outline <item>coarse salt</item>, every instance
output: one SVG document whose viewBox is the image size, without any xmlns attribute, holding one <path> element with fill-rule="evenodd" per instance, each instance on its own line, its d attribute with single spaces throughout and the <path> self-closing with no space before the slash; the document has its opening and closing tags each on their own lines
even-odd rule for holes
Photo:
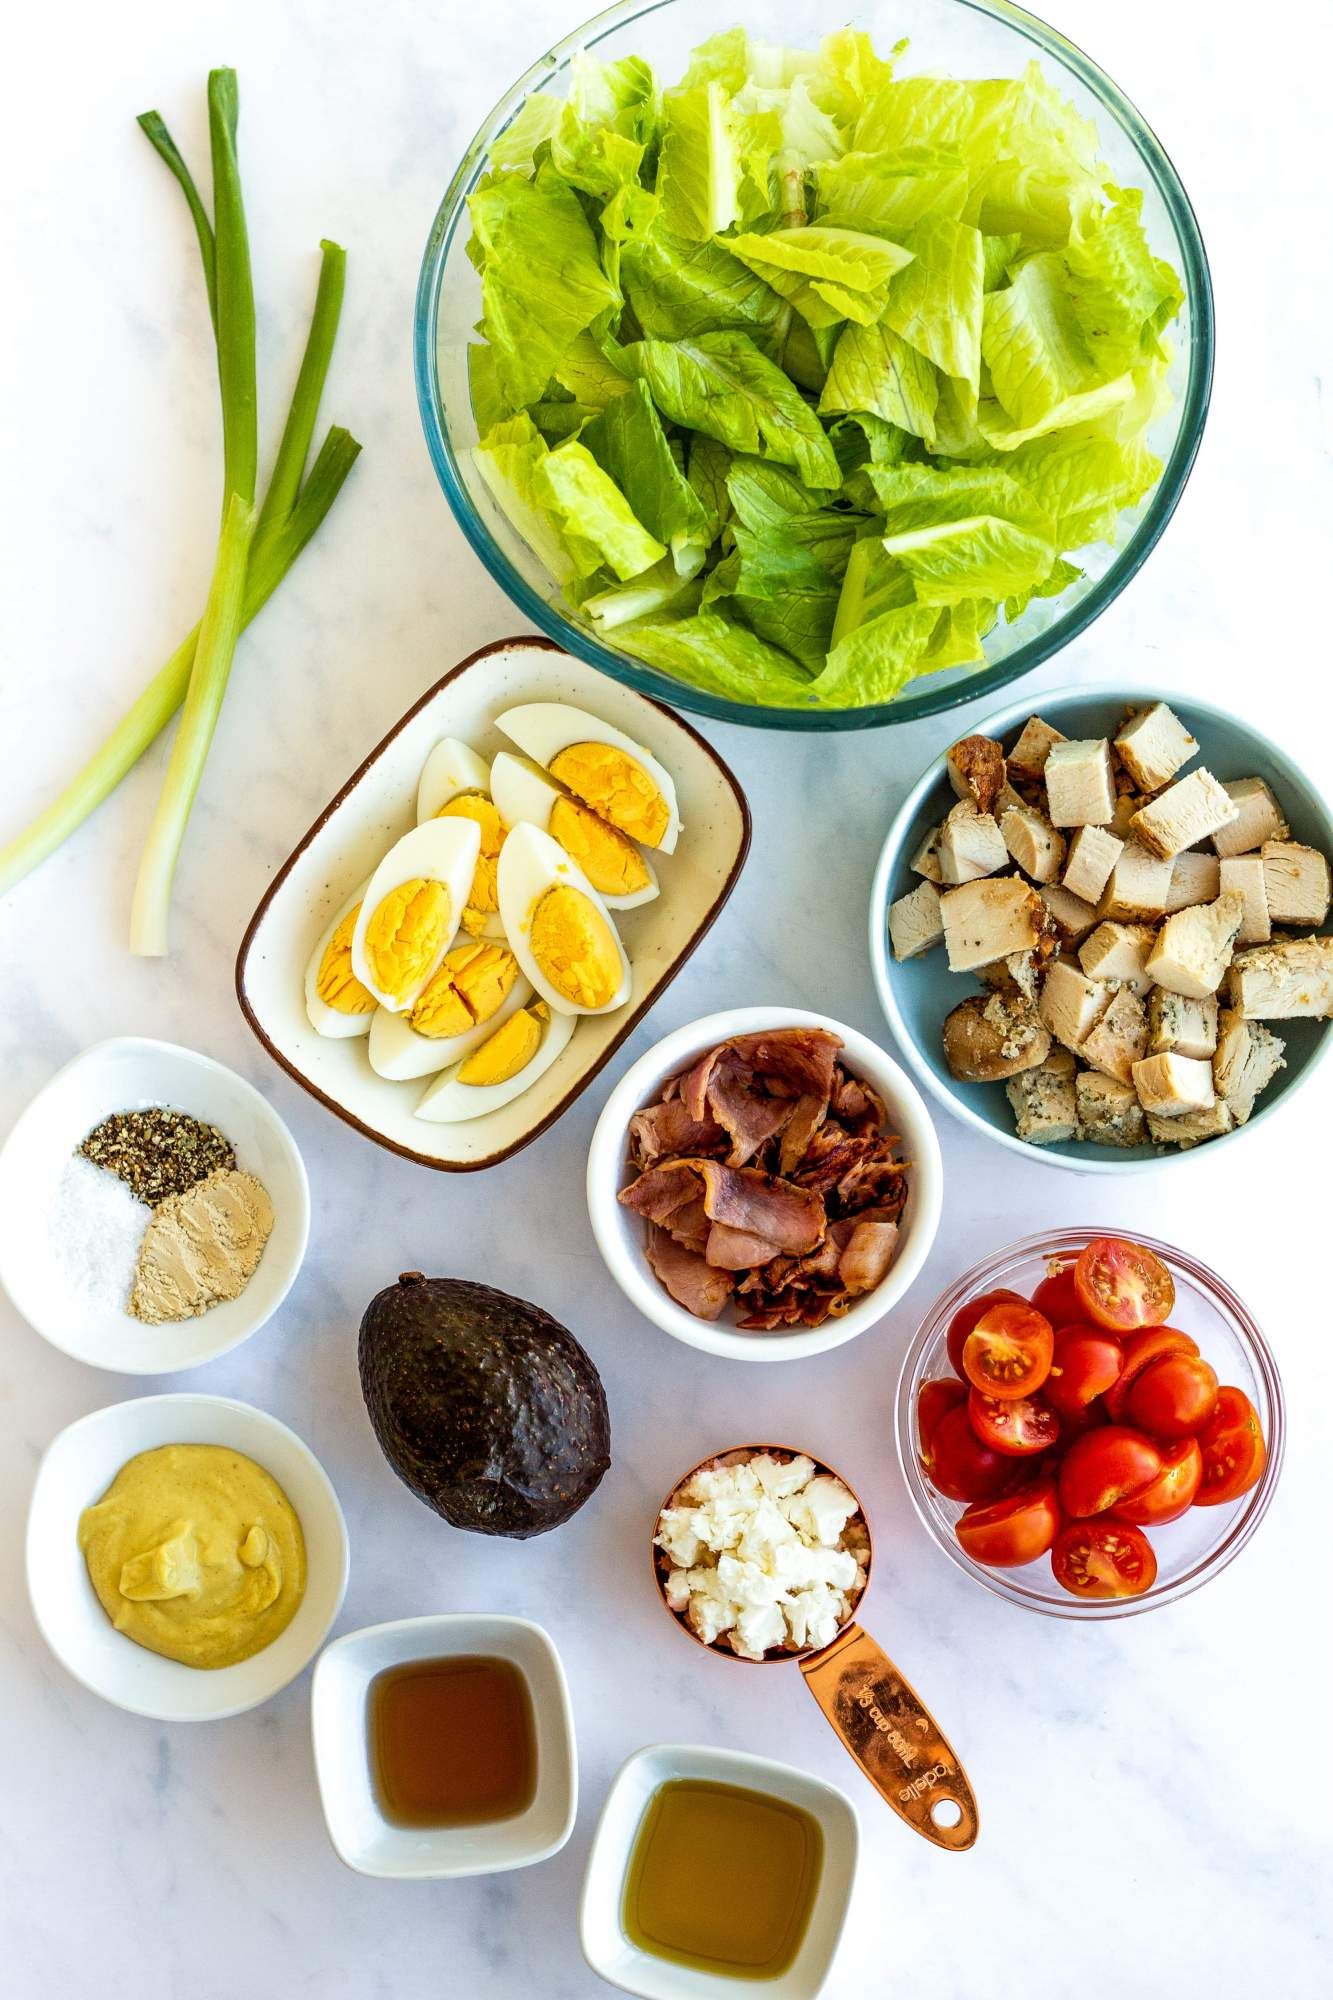
<svg viewBox="0 0 1333 2000">
<path fill-rule="evenodd" d="M 126 1313 L 134 1279 L 139 1251 L 150 1212 L 117 1176 L 77 1154 L 69 1159 L 57 1184 L 47 1220 L 55 1263 L 72 1289 L 104 1305 Z"/>
</svg>

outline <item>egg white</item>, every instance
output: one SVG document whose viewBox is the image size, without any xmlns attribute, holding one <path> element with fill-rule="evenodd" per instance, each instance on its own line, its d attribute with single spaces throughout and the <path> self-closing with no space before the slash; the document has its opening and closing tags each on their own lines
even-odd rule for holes
<svg viewBox="0 0 1333 2000">
<path fill-rule="evenodd" d="M 365 891 L 352 942 L 353 972 L 389 1012 L 404 1012 L 412 1006 L 436 970 L 456 936 L 471 885 L 480 846 L 480 832 L 475 822 L 464 818 L 432 818 L 400 838 L 379 863 Z M 402 884 L 418 877 L 443 883 L 449 894 L 453 921 L 419 981 L 396 999 L 379 988 L 371 975 L 365 952 L 365 935 L 371 918 L 385 897 Z"/>
<path fill-rule="evenodd" d="M 491 767 L 492 799 L 508 827 L 527 822 L 547 832 L 554 804 L 560 799 L 573 797 L 530 759 L 501 751 Z M 640 847 L 638 852 L 650 879 L 641 890 L 619 895 L 603 895 L 603 901 L 611 909 L 630 909 L 654 900 L 660 893 L 660 885 L 650 859 Z"/>
<path fill-rule="evenodd" d="M 428 1087 L 416 1109 L 415 1116 L 429 1122 L 448 1123 L 465 1122 L 499 1109 L 525 1092 L 551 1067 L 567 1046 L 574 1032 L 575 1022 L 571 1015 L 553 1013 L 535 1054 L 523 1068 L 505 1082 L 489 1085 L 470 1086 L 457 1081 L 458 1064 Z"/>
<path fill-rule="evenodd" d="M 501 849 L 498 872 L 498 902 L 507 941 L 531 985 L 557 1014 L 606 1014 L 622 1006 L 630 994 L 630 964 L 606 903 L 592 887 L 581 870 L 551 836 L 530 823 L 520 822 L 512 831 Z M 567 885 L 582 892 L 607 921 L 620 959 L 621 977 L 614 996 L 603 1006 L 595 1009 L 579 1007 L 550 983 L 531 950 L 530 931 L 533 910 L 549 888 Z"/>
<path fill-rule="evenodd" d="M 368 1055 L 371 1067 L 382 1077 L 396 1082 L 432 1075 L 461 1061 L 532 998 L 532 988 L 521 975 L 498 1009 L 484 1021 L 454 1036 L 435 1038 L 422 1035 L 412 1027 L 407 1014 L 396 1014 L 380 1007 L 371 1019 Z"/>
<path fill-rule="evenodd" d="M 370 1033 L 373 1014 L 349 1015 L 331 1007 L 319 996 L 317 988 L 318 974 L 327 948 L 339 925 L 363 896 L 367 885 L 363 885 L 342 904 L 320 936 L 307 964 L 304 983 L 306 1011 L 311 1024 L 321 1036 L 337 1039 L 359 1038 Z"/>
<path fill-rule="evenodd" d="M 669 773 L 646 748 L 621 731 L 573 705 L 557 702 L 535 702 L 517 706 L 496 717 L 497 726 L 545 769 L 563 749 L 580 742 L 598 742 L 621 750 L 638 762 L 652 778 L 668 808 L 668 824 L 657 851 L 673 854 L 681 829 L 676 787 Z"/>
<path fill-rule="evenodd" d="M 416 815 L 418 823 L 423 823 L 437 816 L 452 799 L 463 793 L 481 793 L 491 797 L 491 769 L 480 755 L 466 743 L 457 738 L 445 737 L 433 747 L 422 769 L 418 789 Z"/>
</svg>

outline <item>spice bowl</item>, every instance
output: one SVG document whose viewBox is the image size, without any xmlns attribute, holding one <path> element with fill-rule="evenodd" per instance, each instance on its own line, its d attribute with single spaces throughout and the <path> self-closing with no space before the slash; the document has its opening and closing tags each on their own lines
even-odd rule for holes
<svg viewBox="0 0 1333 2000">
<path fill-rule="evenodd" d="M 579 1914 L 580 1943 L 587 1963 L 601 1979 L 625 1992 L 651 2000 L 724 2000 L 738 1991 L 737 1979 L 676 1962 L 645 1950 L 628 1936 L 624 1919 L 626 1883 L 637 1837 L 650 1804 L 662 1786 L 680 1780 L 694 1780 L 760 1794 L 803 1812 L 818 1824 L 822 1850 L 809 1918 L 796 1955 L 785 1971 L 761 1981 L 768 2000 L 812 2000 L 825 1989 L 845 1924 L 857 1865 L 859 1830 L 855 1808 L 839 1789 L 794 1767 L 759 1756 L 714 1747 L 660 1744 L 641 1749 L 630 1757 L 615 1776 L 598 1822 L 584 1877 Z"/>
<path fill-rule="evenodd" d="M 37 1625 L 59 1663 L 89 1691 L 132 1713 L 168 1722 L 213 1721 L 237 1715 L 271 1698 L 303 1671 L 320 1648 L 342 1604 L 350 1564 L 346 1525 L 333 1485 L 312 1451 L 287 1425 L 249 1404 L 220 1397 L 178 1392 L 110 1405 L 73 1423 L 57 1435 L 41 1459 L 31 1499 L 26 1533 L 26 1570 L 29 1595 Z M 235 1665 L 204 1670 L 155 1654 L 115 1629 L 93 1589 L 77 1536 L 82 1511 L 101 1497 L 128 1459 L 171 1443 L 217 1445 L 246 1455 L 278 1481 L 300 1521 L 306 1552 L 306 1591 L 290 1623 L 267 1647 Z"/>
<path fill-rule="evenodd" d="M 51 1345 L 89 1365 L 127 1374 L 165 1374 L 197 1366 L 231 1350 L 263 1326 L 283 1302 L 300 1268 L 309 1233 L 310 1199 L 304 1164 L 287 1126 L 257 1089 L 217 1061 L 182 1046 L 137 1036 L 96 1043 L 60 1070 L 25 1108 L 0 1149 L 0 1207 L 8 1218 L 0 1244 L 0 1284 L 24 1319 Z M 235 1147 L 237 1166 L 260 1179 L 272 1200 L 275 1221 L 257 1268 L 241 1293 L 191 1318 L 148 1325 L 82 1288 L 70 1274 L 53 1235 L 53 1209 L 62 1174 L 86 1135 L 112 1113 L 170 1106 L 218 1128 Z"/>
<path fill-rule="evenodd" d="M 376 1625 L 344 1635 L 322 1653 L 312 1681 L 311 1714 L 316 1775 L 330 1839 L 341 1860 L 356 1872 L 376 1877 L 424 1880 L 503 1872 L 545 1860 L 566 1845 L 577 1811 L 577 1761 L 572 1713 L 564 1672 L 555 1646 L 543 1628 L 525 1619 L 495 1614 L 441 1614 Z M 406 1665 L 468 1657 L 504 1661 L 518 1668 L 531 1706 L 536 1776 L 530 1803 L 510 1816 L 454 1825 L 403 1824 L 387 1814 L 376 1783 L 369 1723 L 370 1689 L 377 1676 Z"/>
</svg>

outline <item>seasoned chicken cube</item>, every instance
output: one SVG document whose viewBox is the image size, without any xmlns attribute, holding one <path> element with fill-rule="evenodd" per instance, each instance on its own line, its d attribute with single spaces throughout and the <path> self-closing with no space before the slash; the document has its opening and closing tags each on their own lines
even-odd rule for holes
<svg viewBox="0 0 1333 2000">
<path fill-rule="evenodd" d="M 1214 902 L 1220 892 L 1220 863 L 1217 855 L 1199 850 L 1189 850 L 1175 856 L 1166 907 L 1167 914 L 1204 902 Z"/>
<path fill-rule="evenodd" d="M 1008 865 L 1008 852 L 993 816 L 978 813 L 970 802 L 963 801 L 952 809 L 944 821 L 938 852 L 942 884 L 955 886 L 989 875 Z"/>
<path fill-rule="evenodd" d="M 1207 1061 L 1185 1057 L 1175 1052 L 1146 1056 L 1133 1065 L 1133 1085 L 1145 1110 L 1163 1118 L 1211 1108 L 1215 1100 L 1212 1065 Z"/>
<path fill-rule="evenodd" d="M 1134 814 L 1130 822 L 1131 831 L 1151 853 L 1168 860 L 1198 843 L 1238 817 L 1238 809 L 1223 787 L 1206 768 L 1201 768 L 1171 786 Z"/>
<path fill-rule="evenodd" d="M 1248 1020 L 1234 1009 L 1224 1009 L 1220 1019 L 1220 1027 L 1213 1067 L 1215 1090 L 1227 1105 L 1237 1123 L 1245 1123 L 1251 1114 L 1255 1100 L 1285 1065 L 1285 1042 L 1260 1023 Z"/>
<path fill-rule="evenodd" d="M 1098 917 L 1137 920 L 1155 920 L 1167 912 L 1174 863 L 1151 855 L 1137 839 L 1131 838 L 1123 847 L 1113 867 L 1098 904 Z"/>
<path fill-rule="evenodd" d="M 1148 1054 L 1148 1018 L 1144 1004 L 1127 985 L 1119 989 L 1099 1021 L 1083 1042 L 1080 1052 L 1084 1060 L 1094 1068 L 1127 1084 L 1132 1082 L 1133 1064 Z"/>
<path fill-rule="evenodd" d="M 1105 738 L 1057 742 L 1050 749 L 1045 768 L 1049 816 L 1054 826 L 1105 825 L 1111 818 L 1116 802 L 1109 745 Z"/>
<path fill-rule="evenodd" d="M 1094 904 L 1098 901 L 1124 848 L 1124 843 L 1105 828 L 1085 824 L 1077 830 L 1070 844 L 1062 878 L 1062 886 L 1073 895 Z"/>
<path fill-rule="evenodd" d="M 1038 895 L 1019 875 L 980 879 L 945 891 L 940 899 L 950 970 L 971 971 L 1014 953 L 1034 949 L 1044 934 L 1047 921 L 1045 906 Z"/>
<path fill-rule="evenodd" d="M 942 879 L 939 855 L 939 849 L 944 830 L 943 822 L 928 831 L 909 862 L 911 870 L 938 885 Z"/>
<path fill-rule="evenodd" d="M 1237 1121 L 1229 1105 L 1219 1097 L 1211 1107 L 1182 1113 L 1169 1117 L 1150 1112 L 1147 1117 L 1149 1135 L 1154 1143 L 1173 1144 L 1185 1148 L 1228 1133 L 1234 1129 Z"/>
<path fill-rule="evenodd" d="M 1040 1017 L 1056 1039 L 1075 1052 L 1080 1051 L 1084 1041 L 1107 1011 L 1115 992 L 1111 985 L 1090 978 L 1068 961 L 1058 960 L 1049 967 L 1041 988 L 1039 1007 Z"/>
<path fill-rule="evenodd" d="M 1025 810 L 1034 809 L 1028 799 L 1006 778 L 1005 782 L 998 793 L 991 812 L 998 822 L 1002 822 L 1004 813 L 1010 810 Z"/>
<path fill-rule="evenodd" d="M 971 735 L 954 744 L 946 755 L 946 767 L 951 785 L 957 797 L 971 803 L 980 814 L 992 814 L 998 794 L 1005 782 L 1005 759 L 1000 743 L 980 735 Z"/>
<path fill-rule="evenodd" d="M 1107 830 L 1123 843 L 1133 838 L 1130 824 L 1135 814 L 1147 801 L 1146 797 L 1130 792 L 1118 792 L 1111 819 L 1107 824 Z"/>
<path fill-rule="evenodd" d="M 1038 779 L 1043 776 L 1050 750 L 1055 744 L 1067 741 L 1062 733 L 1035 715 L 1028 720 L 1006 759 L 1009 770 L 1029 779 Z"/>
<path fill-rule="evenodd" d="M 1237 817 L 1213 835 L 1213 846 L 1219 856 L 1232 856 L 1255 851 L 1267 840 L 1281 840 L 1287 837 L 1289 829 L 1272 791 L 1265 781 L 1258 777 L 1224 782 L 1224 789 L 1238 809 Z"/>
<path fill-rule="evenodd" d="M 1265 942 L 1271 937 L 1271 925 L 1266 884 L 1265 863 L 1260 855 L 1223 856 L 1220 860 L 1220 887 L 1223 892 L 1235 893 L 1241 897 L 1243 906 L 1242 918 L 1237 942 L 1243 945 Z"/>
<path fill-rule="evenodd" d="M 976 976 L 988 990 L 1020 994 L 1035 1006 L 1037 995 L 1037 955 L 1033 950 L 1009 954 L 1003 959 L 976 969 Z"/>
<path fill-rule="evenodd" d="M 1146 993 L 1152 983 L 1147 961 L 1155 943 L 1152 926 L 1105 920 L 1083 941 L 1078 950 L 1079 961 L 1085 973 L 1092 979 L 1127 983 L 1139 995 Z"/>
<path fill-rule="evenodd" d="M 1154 986 L 1148 1000 L 1149 1039 L 1147 1054 L 1177 1052 L 1184 1056 L 1199 1059 L 1211 1057 L 1218 1043 L 1218 1003 L 1215 995 L 1198 998 L 1189 998 Z"/>
<path fill-rule="evenodd" d="M 1097 920 L 1095 907 L 1057 884 L 1041 886 L 1039 893 L 1058 930 L 1071 942 L 1076 943 L 1093 928 Z"/>
<path fill-rule="evenodd" d="M 1238 952 L 1230 968 L 1227 991 L 1232 1005 L 1247 1019 L 1333 1018 L 1333 936 L 1286 938 Z"/>
<path fill-rule="evenodd" d="M 1075 1094 L 1081 1137 L 1089 1142 L 1106 1146 L 1128 1148 L 1146 1142 L 1146 1125 L 1143 1110 L 1134 1088 L 1097 1071 L 1083 1071 L 1076 1077 Z"/>
<path fill-rule="evenodd" d="M 1171 914 L 1161 928 L 1145 969 L 1154 983 L 1187 997 L 1202 999 L 1217 990 L 1231 960 L 1244 909 L 1240 896 L 1224 892 L 1211 904 L 1196 906 Z"/>
<path fill-rule="evenodd" d="M 1038 883 L 1052 882 L 1059 872 L 1065 851 L 1065 838 L 1035 809 L 1023 807 L 1006 811 L 999 821 L 1001 835 L 1010 856 L 1019 868 Z"/>
<path fill-rule="evenodd" d="M 931 881 L 922 881 L 917 887 L 895 901 L 890 907 L 888 923 L 894 959 L 901 961 L 920 955 L 941 941 L 944 935 L 939 892 Z"/>
<path fill-rule="evenodd" d="M 1324 855 L 1306 844 L 1267 839 L 1260 847 L 1268 912 L 1273 923 L 1315 926 L 1324 923 L 1330 906 L 1330 866 Z"/>
<path fill-rule="evenodd" d="M 1114 740 L 1119 757 L 1140 791 L 1150 793 L 1163 788 L 1198 751 L 1197 742 L 1166 703 L 1160 701 L 1132 716 Z"/>
<path fill-rule="evenodd" d="M 1006 1095 L 1015 1116 L 1017 1136 L 1025 1142 L 1038 1145 L 1067 1142 L 1077 1136 L 1078 1120 L 1075 1087 L 1075 1065 L 1073 1056 L 1063 1049 L 1054 1049 L 1043 1064 L 1014 1076 L 1006 1085 Z"/>
<path fill-rule="evenodd" d="M 1019 996 L 994 991 L 988 995 L 972 995 L 952 1010 L 943 1023 L 944 1052 L 951 1074 L 959 1080 L 989 1082 L 1004 1079 L 1041 1064 L 1051 1052 L 1051 1036 L 1028 1001 Z"/>
</svg>

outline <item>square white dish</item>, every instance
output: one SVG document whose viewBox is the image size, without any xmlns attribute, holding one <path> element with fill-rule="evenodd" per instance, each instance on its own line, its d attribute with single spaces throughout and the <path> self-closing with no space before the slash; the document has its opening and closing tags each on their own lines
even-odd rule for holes
<svg viewBox="0 0 1333 2000">
<path fill-rule="evenodd" d="M 329 1834 L 340 1860 L 359 1873 L 385 1878 L 434 1879 L 507 1871 L 549 1858 L 568 1841 L 577 1811 L 577 1766 L 572 1714 L 564 1673 L 553 1642 L 540 1626 L 520 1618 L 487 1614 L 442 1614 L 386 1623 L 349 1633 L 324 1650 L 312 1681 L 311 1714 L 316 1773 Z M 405 1663 L 475 1654 L 512 1662 L 524 1676 L 530 1698 L 536 1739 L 537 1785 L 531 1805 L 511 1818 L 471 1825 L 430 1827 L 398 1824 L 385 1817 L 374 1788 L 366 1722 L 369 1685 L 382 1672 Z"/>
<path fill-rule="evenodd" d="M 739 876 L 751 838 L 745 794 L 727 766 L 686 721 L 657 703 L 608 679 L 543 639 L 522 637 L 498 642 L 469 657 L 425 694 L 373 751 L 308 831 L 267 890 L 244 936 L 236 966 L 236 990 L 246 1020 L 272 1057 L 325 1106 L 366 1136 L 417 1163 L 447 1171 L 469 1171 L 496 1165 L 543 1132 L 591 1081 L 679 970 L 720 912 Z M 476 1120 L 452 1125 L 427 1123 L 413 1115 L 428 1080 L 397 1084 L 371 1070 L 363 1041 L 322 1038 L 308 1022 L 302 989 L 307 960 L 334 914 L 395 840 L 412 826 L 418 779 L 428 753 L 443 735 L 458 736 L 488 759 L 511 744 L 494 725 L 495 716 L 518 703 L 561 700 L 589 711 L 644 744 L 673 776 L 684 828 L 675 854 L 654 857 L 663 892 L 655 901 L 616 915 L 633 971 L 630 997 L 614 1014 L 581 1018 L 568 1048 L 522 1096 Z"/>
</svg>

